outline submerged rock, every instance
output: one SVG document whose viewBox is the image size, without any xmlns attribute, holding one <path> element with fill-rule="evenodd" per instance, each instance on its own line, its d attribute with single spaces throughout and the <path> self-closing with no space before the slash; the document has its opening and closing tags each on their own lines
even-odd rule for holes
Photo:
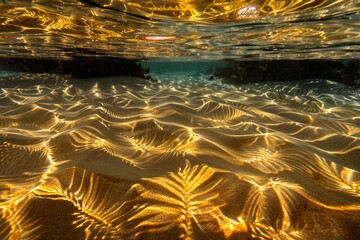
<svg viewBox="0 0 360 240">
<path fill-rule="evenodd" d="M 129 76 L 143 78 L 148 78 L 149 69 L 142 68 L 140 64 L 137 64 L 136 60 L 128 59 L 105 57 L 76 56 L 69 59 L 38 58 L 8 58 L 0 59 L 0 64 L 3 69 L 34 73 L 52 73 L 70 75 L 76 78 L 88 78 L 112 76 Z"/>
<path fill-rule="evenodd" d="M 223 79 L 225 82 L 234 84 L 247 83 L 297 81 L 301 80 L 318 78 L 336 81 L 348 85 L 353 86 L 357 85 L 355 81 L 360 78 L 360 65 L 359 61 L 331 61 L 301 60 L 275 60 L 271 61 L 244 61 L 234 62 L 226 67 L 219 67 L 216 71 L 215 76 Z"/>
</svg>

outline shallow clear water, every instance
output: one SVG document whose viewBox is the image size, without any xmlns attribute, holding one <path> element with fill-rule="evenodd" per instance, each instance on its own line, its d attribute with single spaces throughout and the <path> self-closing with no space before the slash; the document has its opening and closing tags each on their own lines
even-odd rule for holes
<svg viewBox="0 0 360 240">
<path fill-rule="evenodd" d="M 0 239 L 260 239 L 360 239 L 360 157 L 359 26 L 359 1 L 325 0 L 299 1 L 292 0 L 206 1 L 151 1 L 61 0 L 12 1 L 2 0 L 0 4 Z M 302 59 L 342 59 L 338 62 L 296 61 Z M 129 59 L 134 59 L 151 70 L 147 74 Z M 220 61 L 225 59 L 240 60 L 245 62 Z"/>
</svg>

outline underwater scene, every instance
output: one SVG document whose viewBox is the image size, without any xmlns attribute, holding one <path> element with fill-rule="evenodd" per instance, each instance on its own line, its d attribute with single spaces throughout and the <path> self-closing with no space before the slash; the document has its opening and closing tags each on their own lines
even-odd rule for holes
<svg viewBox="0 0 360 240">
<path fill-rule="evenodd" d="M 235 240 L 340 239 L 360 240 L 360 1 L 356 0 L 24 0 L 0 0 L 0 239 L 51 240 L 111 239 L 124 240 L 142 239 Z"/>
</svg>

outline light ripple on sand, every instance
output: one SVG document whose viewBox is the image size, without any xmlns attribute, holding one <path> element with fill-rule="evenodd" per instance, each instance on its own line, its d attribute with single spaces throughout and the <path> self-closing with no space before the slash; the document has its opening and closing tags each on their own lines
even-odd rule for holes
<svg viewBox="0 0 360 240">
<path fill-rule="evenodd" d="M 216 81 L 207 81 L 206 77 L 162 76 L 156 81 L 128 78 L 116 78 L 77 80 L 57 75 L 41 74 L 22 74 L 1 79 L 0 106 L 0 172 L 0 210 L 2 214 L 0 225 L 0 236 L 13 237 L 20 223 L 24 226 L 23 236 L 38 234 L 46 239 L 56 234 L 63 234 L 59 229 L 45 228 L 49 215 L 31 215 L 39 205 L 53 208 L 52 214 L 61 214 L 62 204 L 71 203 L 66 211 L 75 213 L 76 218 L 69 222 L 63 217 L 63 227 L 77 236 L 135 239 L 159 236 L 164 238 L 203 239 L 212 236 L 218 239 L 250 237 L 257 238 L 310 239 L 317 235 L 324 239 L 333 236 L 340 238 L 347 236 L 360 221 L 360 170 L 358 162 L 360 153 L 360 108 L 359 93 L 339 84 L 323 80 L 311 80 L 300 83 L 279 83 L 230 86 Z M 319 233 L 320 229 L 333 225 L 332 231 Z M 342 223 L 341 217 L 347 217 L 348 227 Z M 49 199 L 57 199 L 60 205 L 52 204 Z M 34 221 L 38 223 L 36 230 L 29 222 Z"/>
</svg>

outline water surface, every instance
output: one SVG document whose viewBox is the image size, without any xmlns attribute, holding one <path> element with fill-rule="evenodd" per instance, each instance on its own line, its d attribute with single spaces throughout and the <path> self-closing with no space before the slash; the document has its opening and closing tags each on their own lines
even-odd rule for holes
<svg viewBox="0 0 360 240">
<path fill-rule="evenodd" d="M 2 0 L 0 6 L 0 56 L 22 56 L 67 58 L 78 55 L 123 57 L 136 59 L 169 58 L 198 60 L 235 59 L 350 59 L 359 58 L 359 0 L 314 0 L 310 1 L 288 0 L 267 1 L 263 0 L 216 0 L 212 1 L 198 0 L 153 0 L 149 1 L 131 0 L 122 1 L 86 0 L 35 0 Z"/>
</svg>

